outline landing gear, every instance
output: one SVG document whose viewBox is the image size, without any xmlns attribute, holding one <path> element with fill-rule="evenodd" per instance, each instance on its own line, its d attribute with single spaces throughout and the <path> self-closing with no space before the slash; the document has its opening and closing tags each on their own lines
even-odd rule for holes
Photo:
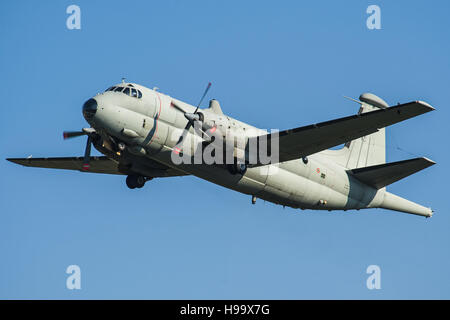
<svg viewBox="0 0 450 320">
<path fill-rule="evenodd" d="M 125 143 L 121 142 L 120 141 L 117 145 L 117 146 L 120 151 L 124 151 L 126 147 Z"/>
<path fill-rule="evenodd" d="M 133 189 L 138 188 L 142 188 L 145 184 L 146 181 L 151 180 L 151 177 L 150 179 L 143 176 L 137 175 L 128 175 L 126 179 L 126 183 L 128 187 L 128 188 Z"/>
<path fill-rule="evenodd" d="M 243 175 L 246 173 L 247 169 L 247 164 L 238 162 L 233 164 L 227 165 L 228 170 L 232 175 L 239 174 Z"/>
</svg>

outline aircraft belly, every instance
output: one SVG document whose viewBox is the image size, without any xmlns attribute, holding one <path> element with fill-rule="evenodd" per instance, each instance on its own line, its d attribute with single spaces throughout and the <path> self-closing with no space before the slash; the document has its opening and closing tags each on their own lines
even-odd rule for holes
<svg viewBox="0 0 450 320">
<path fill-rule="evenodd" d="M 289 193 L 279 189 L 272 187 L 268 185 L 265 185 L 264 189 L 256 195 L 260 198 L 277 204 L 290 206 L 297 207 L 295 201 L 291 199 L 289 199 L 290 194 Z"/>
<path fill-rule="evenodd" d="M 249 194 L 255 195 L 259 193 L 260 191 L 264 189 L 264 183 L 260 182 L 260 181 L 249 178 L 245 176 L 240 180 L 239 179 L 238 185 L 239 191 Z"/>
<path fill-rule="evenodd" d="M 283 169 L 275 167 L 275 170 L 270 170 L 274 172 L 268 174 L 266 182 L 266 185 L 279 190 L 282 190 L 288 194 L 296 194 L 300 196 L 305 192 L 302 183 L 303 178 L 293 173 Z"/>
<path fill-rule="evenodd" d="M 282 168 L 277 168 L 276 174 L 266 174 L 274 171 L 260 170 L 265 167 L 253 168 L 249 168 L 244 176 L 230 174 L 225 167 L 218 165 L 182 164 L 176 166 L 171 160 L 172 149 L 164 146 L 160 152 L 151 156 L 151 158 L 166 165 L 175 169 L 183 171 L 224 187 L 246 194 L 254 195 L 261 199 L 269 201 L 277 204 L 298 208 L 326 210 L 361 208 L 364 202 L 370 203 L 373 197 L 365 193 L 365 189 L 358 185 L 356 188 L 357 181 L 350 183 L 352 186 L 347 197 L 346 192 L 342 192 L 340 186 L 335 186 L 335 181 L 325 182 L 313 175 L 308 179 L 293 172 L 288 171 Z"/>
<path fill-rule="evenodd" d="M 222 186 L 244 193 L 252 195 L 255 194 L 264 188 L 264 183 L 251 177 L 236 175 L 231 175 L 225 167 L 218 165 L 183 164 L 176 165 L 171 161 L 172 149 L 165 146 L 160 152 L 151 156 L 152 159 L 164 164 L 175 169 L 189 173 L 198 177 Z"/>
</svg>

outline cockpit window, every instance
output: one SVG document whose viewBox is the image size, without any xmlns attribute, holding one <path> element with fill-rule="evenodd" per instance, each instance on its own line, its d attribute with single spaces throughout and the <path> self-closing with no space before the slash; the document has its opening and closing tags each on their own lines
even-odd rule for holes
<svg viewBox="0 0 450 320">
<path fill-rule="evenodd" d="M 136 98 L 141 99 L 143 95 L 141 91 L 137 89 L 133 86 L 129 84 L 127 87 L 118 86 L 114 86 L 107 89 L 106 91 L 122 92 L 123 93 L 129 96 Z"/>
</svg>

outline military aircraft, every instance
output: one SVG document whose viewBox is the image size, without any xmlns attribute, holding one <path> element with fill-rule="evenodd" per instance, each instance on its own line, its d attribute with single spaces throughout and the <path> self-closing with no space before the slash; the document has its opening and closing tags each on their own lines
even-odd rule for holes
<svg viewBox="0 0 450 320">
<path fill-rule="evenodd" d="M 76 170 L 84 172 L 125 175 L 128 188 L 142 188 L 146 182 L 156 178 L 192 175 L 251 196 L 252 204 L 258 199 L 293 208 L 317 210 L 344 210 L 374 208 L 383 208 L 428 217 L 432 216 L 433 210 L 386 191 L 386 186 L 428 167 L 436 163 L 424 157 L 386 163 L 385 127 L 434 110 L 428 103 L 417 101 L 390 106 L 382 99 L 371 93 L 363 93 L 356 102 L 361 106 L 357 114 L 337 119 L 277 132 L 269 132 L 254 127 L 224 114 L 217 100 L 210 100 L 208 108 L 199 108 L 210 86 L 208 85 L 199 104 L 194 106 L 152 89 L 133 83 L 123 81 L 86 101 L 82 107 L 83 116 L 91 126 L 80 131 L 64 132 L 64 139 L 87 135 L 87 142 L 84 157 L 40 158 L 11 158 L 7 160 L 24 166 Z M 198 150 L 205 150 L 212 147 L 219 154 L 231 149 L 231 158 L 227 152 L 227 161 L 217 161 L 213 163 L 185 161 L 173 161 L 179 157 L 191 159 Z M 263 149 L 260 141 L 264 141 L 270 155 L 276 151 L 275 161 L 263 162 L 258 152 Z M 254 141 L 258 151 L 252 162 L 249 147 Z M 103 156 L 90 156 L 92 144 Z M 185 147 L 188 141 L 198 141 Z"/>
</svg>

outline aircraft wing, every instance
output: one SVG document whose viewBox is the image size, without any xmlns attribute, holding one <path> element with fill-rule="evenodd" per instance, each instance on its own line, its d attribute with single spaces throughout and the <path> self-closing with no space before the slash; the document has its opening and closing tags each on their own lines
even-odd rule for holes
<svg viewBox="0 0 450 320">
<path fill-rule="evenodd" d="M 370 134 L 378 131 L 378 129 L 385 127 L 434 110 L 434 108 L 421 100 L 369 112 L 355 115 L 315 124 L 279 132 L 279 162 L 283 162 L 301 158 Z M 267 140 L 268 150 L 270 150 L 270 144 L 271 134 L 266 134 Z M 262 136 L 249 139 L 261 139 Z"/>
<path fill-rule="evenodd" d="M 119 162 L 110 159 L 104 156 L 95 157 L 90 157 L 90 168 L 87 172 L 82 169 L 83 157 L 67 157 L 45 158 L 9 158 L 8 161 L 25 166 L 30 167 L 50 168 L 55 169 L 77 170 L 83 172 L 110 174 L 126 175 L 130 173 L 126 166 L 121 166 Z M 151 172 L 151 177 L 165 177 L 186 175 L 184 173 L 167 168 L 168 169 L 155 169 L 147 172 Z"/>
</svg>

